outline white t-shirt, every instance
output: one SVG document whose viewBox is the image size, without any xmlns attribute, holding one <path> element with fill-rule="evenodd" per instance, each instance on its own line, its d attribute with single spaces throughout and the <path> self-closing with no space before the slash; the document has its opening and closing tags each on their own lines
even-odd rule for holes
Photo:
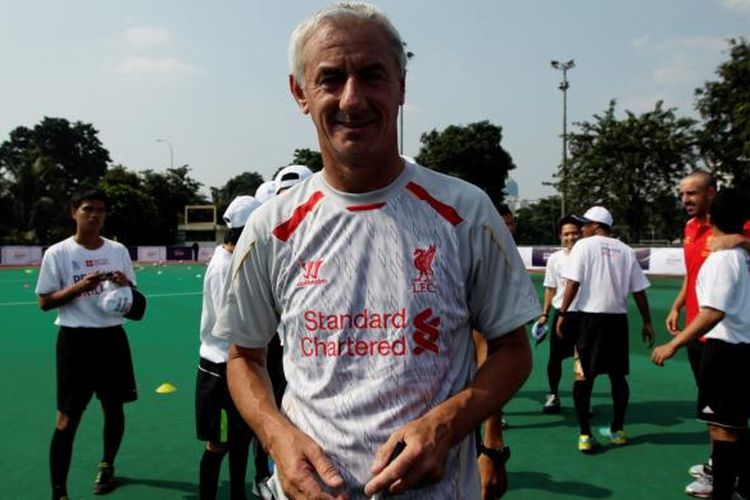
<svg viewBox="0 0 750 500">
<path fill-rule="evenodd" d="M 130 257 L 126 247 L 117 242 L 104 238 L 101 246 L 94 250 L 89 250 L 77 243 L 72 236 L 49 247 L 44 254 L 35 291 L 39 295 L 58 291 L 73 285 L 92 272 L 99 271 L 104 273 L 108 272 L 121 271 L 135 286 L 136 282 Z M 103 282 L 94 289 L 80 295 L 64 305 L 57 308 L 56 326 L 100 328 L 123 324 L 123 317 L 105 313 L 98 304 L 98 297 L 103 291 Z"/>
<path fill-rule="evenodd" d="M 224 249 L 223 245 L 218 245 L 215 250 L 206 270 L 204 277 L 200 331 L 200 356 L 214 363 L 226 363 L 229 344 L 228 339 L 216 337 L 212 334 L 216 321 L 218 312 L 223 304 L 228 280 L 231 270 L 231 263 L 232 253 Z"/>
<path fill-rule="evenodd" d="M 253 212 L 234 252 L 232 287 L 216 328 L 229 333 L 233 342 L 244 347 L 264 347 L 277 330 L 284 342 L 284 370 L 289 381 L 281 408 L 290 420 L 323 447 L 344 479 L 351 498 L 363 498 L 362 487 L 369 480 L 376 451 L 393 432 L 465 388 L 476 370 L 472 326 L 491 339 L 510 332 L 540 315 L 539 304 L 530 279 L 511 236 L 488 197 L 475 186 L 406 162 L 404 171 L 390 186 L 366 194 L 339 193 L 328 186 L 320 172 Z M 473 435 L 449 452 L 445 478 L 439 484 L 407 494 L 403 498 L 478 498 L 479 484 Z"/>
<path fill-rule="evenodd" d="M 555 293 L 551 302 L 553 307 L 559 310 L 562 304 L 565 288 L 567 281 L 563 276 L 563 269 L 569 259 L 569 255 L 562 249 L 549 255 L 545 270 L 544 287 L 549 288 L 555 288 Z M 577 303 L 577 295 L 573 299 L 567 311 L 576 311 Z"/>
<path fill-rule="evenodd" d="M 705 335 L 706 338 L 718 339 L 730 343 L 750 343 L 750 256 L 741 248 L 721 251 L 713 252 L 706 259 L 699 272 L 696 285 L 696 292 L 700 308 L 709 307 L 726 313 L 724 319 Z"/>
<path fill-rule="evenodd" d="M 610 237 L 595 235 L 577 241 L 571 251 L 567 264 L 563 270 L 563 277 L 581 283 L 577 296 L 577 306 L 579 311 L 591 313 L 606 313 L 627 314 L 627 295 L 647 289 L 651 285 L 644 274 L 632 249 L 621 241 Z"/>
</svg>

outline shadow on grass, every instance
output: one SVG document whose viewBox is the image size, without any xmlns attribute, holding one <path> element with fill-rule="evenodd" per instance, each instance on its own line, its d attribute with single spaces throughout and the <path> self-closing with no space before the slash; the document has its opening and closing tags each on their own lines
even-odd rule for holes
<svg viewBox="0 0 750 500">
<path fill-rule="evenodd" d="M 129 485 L 142 485 L 160 489 L 180 491 L 194 495 L 185 498 L 198 498 L 198 484 L 196 483 L 180 481 L 174 481 L 155 479 L 145 479 L 123 476 L 117 476 L 117 488 L 118 490 L 126 488 Z"/>
<path fill-rule="evenodd" d="M 613 491 L 597 486 L 583 482 L 566 480 L 560 481 L 553 479 L 549 474 L 537 472 L 508 472 L 510 489 L 507 496 L 512 497 L 514 490 L 539 490 L 558 495 L 565 494 L 576 497 L 593 498 L 605 498 L 613 496 Z"/>
</svg>

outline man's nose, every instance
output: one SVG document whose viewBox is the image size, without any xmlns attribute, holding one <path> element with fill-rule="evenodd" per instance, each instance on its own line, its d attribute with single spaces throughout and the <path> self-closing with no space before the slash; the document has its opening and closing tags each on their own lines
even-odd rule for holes
<svg viewBox="0 0 750 500">
<path fill-rule="evenodd" d="M 363 86 L 356 77 L 350 76 L 347 80 L 342 91 L 340 102 L 340 108 L 345 111 L 355 111 L 362 108 L 365 101 L 364 90 Z"/>
</svg>

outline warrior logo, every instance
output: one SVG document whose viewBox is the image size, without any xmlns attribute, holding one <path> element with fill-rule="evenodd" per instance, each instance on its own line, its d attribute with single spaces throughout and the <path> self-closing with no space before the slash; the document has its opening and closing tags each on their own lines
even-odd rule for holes
<svg viewBox="0 0 750 500">
<path fill-rule="evenodd" d="M 420 355 L 427 350 L 439 355 L 439 347 L 437 343 L 440 333 L 438 328 L 440 324 L 440 317 L 435 317 L 431 318 L 432 314 L 431 308 L 427 308 L 418 314 L 414 320 L 414 326 L 416 330 L 412 336 L 414 341 L 417 345 L 414 349 L 415 355 Z"/>
<path fill-rule="evenodd" d="M 435 289 L 433 281 L 433 274 L 432 265 L 436 251 L 436 247 L 433 243 L 428 249 L 420 249 L 418 248 L 414 250 L 414 258 L 413 263 L 419 273 L 418 277 L 414 280 L 412 288 L 414 293 L 435 293 Z"/>
<path fill-rule="evenodd" d="M 300 262 L 300 266 L 302 270 L 302 276 L 296 286 L 299 287 L 313 285 L 325 284 L 327 280 L 319 278 L 320 269 L 323 264 L 323 260 L 310 260 L 308 261 Z"/>
</svg>

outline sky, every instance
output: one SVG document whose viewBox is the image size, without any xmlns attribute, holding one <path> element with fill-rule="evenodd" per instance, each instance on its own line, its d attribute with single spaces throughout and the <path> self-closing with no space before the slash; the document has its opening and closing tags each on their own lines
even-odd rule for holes
<svg viewBox="0 0 750 500">
<path fill-rule="evenodd" d="M 205 193 L 244 171 L 256 171 L 267 179 L 281 166 L 290 164 L 295 148 L 318 149 L 314 128 L 308 117 L 300 113 L 288 90 L 287 37 L 302 18 L 331 2 L 312 0 L 231 0 L 216 2 L 185 0 L 28 0 L 23 2 L 0 0 L 0 142 L 17 126 L 33 127 L 46 116 L 92 123 L 115 163 L 135 171 L 168 169 L 171 144 L 175 166 L 190 165 L 190 175 L 203 184 Z M 419 151 L 421 133 L 487 120 L 503 128 L 502 146 L 511 154 L 518 168 L 510 174 L 519 185 L 520 196 L 532 201 L 555 193 L 547 184 L 561 161 L 562 93 L 558 88 L 563 73 L 552 69 L 549 61 L 575 59 L 575 67 L 568 71 L 568 130 L 575 131 L 575 122 L 590 121 L 616 98 L 620 114 L 626 109 L 640 114 L 652 109 L 658 99 L 682 115 L 694 116 L 694 89 L 715 78 L 716 67 L 728 57 L 727 38 L 747 36 L 750 29 L 750 0 L 518 0 L 374 0 L 400 32 L 414 56 L 408 67 L 404 123 L 404 154 L 414 157 Z"/>
</svg>

